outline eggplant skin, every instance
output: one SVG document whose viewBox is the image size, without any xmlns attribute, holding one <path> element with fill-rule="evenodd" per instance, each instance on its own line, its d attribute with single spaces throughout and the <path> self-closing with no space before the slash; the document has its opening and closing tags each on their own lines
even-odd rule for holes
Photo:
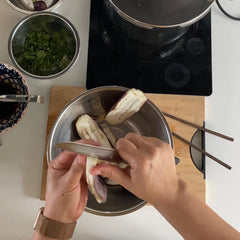
<svg viewBox="0 0 240 240">
<path fill-rule="evenodd" d="M 36 1 L 33 2 L 34 10 L 35 11 L 42 11 L 47 9 L 47 5 L 44 1 L 40 0 Z"/>
<path fill-rule="evenodd" d="M 117 125 L 123 122 L 129 118 L 134 114 L 140 110 L 140 109 L 147 100 L 148 99 L 144 93 L 141 90 L 132 88 L 127 91 L 119 100 L 108 113 L 105 118 L 106 122 L 107 122 L 112 125 Z"/>
</svg>

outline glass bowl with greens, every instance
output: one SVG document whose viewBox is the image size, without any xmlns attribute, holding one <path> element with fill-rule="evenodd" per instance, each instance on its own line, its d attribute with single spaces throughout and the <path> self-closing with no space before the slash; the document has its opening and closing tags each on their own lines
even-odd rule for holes
<svg viewBox="0 0 240 240">
<path fill-rule="evenodd" d="M 47 12 L 38 12 L 40 13 L 33 14 L 26 17 L 17 24 L 10 35 L 8 47 L 10 56 L 15 65 L 23 72 L 32 77 L 44 79 L 45 78 L 51 78 L 56 77 L 67 71 L 75 62 L 79 53 L 80 41 L 76 30 L 69 20 L 58 14 Z"/>
</svg>

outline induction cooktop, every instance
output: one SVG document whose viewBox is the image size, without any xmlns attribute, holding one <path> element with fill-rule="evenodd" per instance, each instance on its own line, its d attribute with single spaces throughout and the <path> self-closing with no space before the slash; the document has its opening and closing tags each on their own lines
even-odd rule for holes
<svg viewBox="0 0 240 240">
<path fill-rule="evenodd" d="M 89 40 L 88 58 L 87 77 L 87 89 L 89 89 L 101 86 L 112 85 L 124 86 L 130 88 L 138 88 L 145 92 L 150 93 L 192 95 L 209 96 L 212 92 L 212 74 L 211 51 L 211 16 L 210 12 L 197 22 L 192 25 L 184 35 L 175 41 L 160 48 L 158 45 L 144 43 L 135 39 L 130 38 L 122 31 L 117 31 L 112 20 L 108 16 L 103 4 L 103 0 L 92 0 L 91 4 Z"/>
</svg>

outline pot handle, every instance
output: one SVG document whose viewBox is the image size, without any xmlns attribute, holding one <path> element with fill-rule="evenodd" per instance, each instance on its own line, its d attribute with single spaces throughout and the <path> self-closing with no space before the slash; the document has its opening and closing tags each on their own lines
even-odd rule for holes
<svg viewBox="0 0 240 240">
<path fill-rule="evenodd" d="M 133 19 L 134 18 L 131 18 L 119 10 L 117 10 L 117 12 L 119 15 L 121 17 L 127 21 L 139 27 L 147 29 L 152 29 L 154 28 L 143 23 Z"/>
</svg>

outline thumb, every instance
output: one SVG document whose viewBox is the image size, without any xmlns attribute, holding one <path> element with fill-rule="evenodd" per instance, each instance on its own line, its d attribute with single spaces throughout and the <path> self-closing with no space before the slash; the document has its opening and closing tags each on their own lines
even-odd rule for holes
<svg viewBox="0 0 240 240">
<path fill-rule="evenodd" d="M 100 175 L 104 177 L 108 178 L 118 183 L 126 188 L 128 188 L 129 182 L 130 182 L 130 178 L 128 168 L 124 169 L 120 169 L 119 167 L 113 165 L 107 164 L 99 164 L 91 169 L 91 174 L 94 175 Z"/>
<path fill-rule="evenodd" d="M 78 154 L 79 155 L 76 155 L 74 159 L 70 169 L 69 170 L 67 174 L 68 176 L 68 178 L 71 182 L 73 184 L 79 183 L 79 182 L 81 178 L 84 173 L 86 164 L 86 157 Z"/>
</svg>

